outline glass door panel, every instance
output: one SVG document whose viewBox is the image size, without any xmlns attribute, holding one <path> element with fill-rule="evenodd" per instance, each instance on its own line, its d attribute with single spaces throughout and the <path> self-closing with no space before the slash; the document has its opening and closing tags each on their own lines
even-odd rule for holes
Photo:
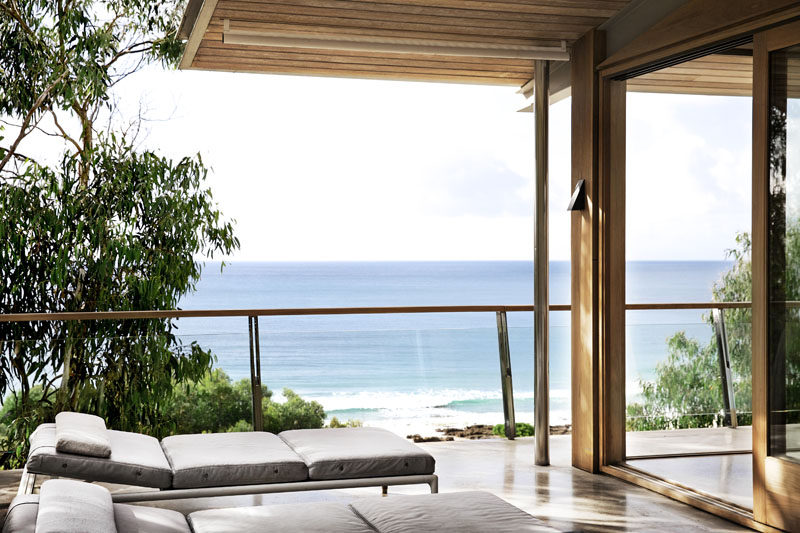
<svg viewBox="0 0 800 533">
<path fill-rule="evenodd" d="M 788 531 L 800 531 L 800 22 L 793 22 L 756 35 L 754 41 L 754 185 L 760 192 L 754 193 L 753 276 L 753 337 L 753 384 L 754 516 L 757 521 Z"/>
<path fill-rule="evenodd" d="M 769 312 L 768 325 L 769 455 L 800 463 L 800 44 L 771 52 L 770 58 L 769 143 L 769 190 L 768 253 Z"/>
</svg>

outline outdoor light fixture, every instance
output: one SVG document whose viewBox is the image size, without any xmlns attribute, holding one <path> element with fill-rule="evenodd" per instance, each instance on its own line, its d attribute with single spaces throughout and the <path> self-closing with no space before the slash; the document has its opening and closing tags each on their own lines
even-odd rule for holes
<svg viewBox="0 0 800 533">
<path fill-rule="evenodd" d="M 227 44 L 293 48 L 357 51 L 373 53 L 397 53 L 494 58 L 569 61 L 569 55 L 565 40 L 557 47 L 551 47 L 505 44 L 447 41 L 356 35 L 263 31 L 231 30 L 229 19 L 224 19 L 223 42 Z"/>
<path fill-rule="evenodd" d="M 585 179 L 580 179 L 576 184 L 576 186 L 567 209 L 569 211 L 580 211 L 584 209 L 585 205 Z"/>
</svg>

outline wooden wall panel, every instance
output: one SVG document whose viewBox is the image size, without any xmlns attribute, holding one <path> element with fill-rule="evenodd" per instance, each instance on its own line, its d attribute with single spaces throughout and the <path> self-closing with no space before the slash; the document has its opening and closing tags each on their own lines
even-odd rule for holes
<svg viewBox="0 0 800 533">
<path fill-rule="evenodd" d="M 571 143 L 572 183 L 573 189 L 580 178 L 585 180 L 586 206 L 583 210 L 572 212 L 571 261 L 571 346 L 572 466 L 594 473 L 599 472 L 599 414 L 599 323 L 597 290 L 599 253 L 597 235 L 596 212 L 599 207 L 597 189 L 599 119 L 598 114 L 598 78 L 595 68 L 603 56 L 604 40 L 601 32 L 591 30 L 575 43 L 571 58 L 572 98 Z"/>
</svg>

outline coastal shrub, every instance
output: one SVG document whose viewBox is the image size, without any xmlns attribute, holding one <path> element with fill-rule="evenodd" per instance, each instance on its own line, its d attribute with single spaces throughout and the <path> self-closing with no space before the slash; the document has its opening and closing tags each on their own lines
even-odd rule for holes
<svg viewBox="0 0 800 533">
<path fill-rule="evenodd" d="M 234 425 L 224 430 L 227 432 L 248 432 L 253 430 L 252 423 L 244 419 L 237 421 Z"/>
<path fill-rule="evenodd" d="M 181 434 L 228 431 L 242 421 L 251 420 L 251 397 L 249 381 L 243 380 L 235 385 L 222 369 L 214 369 L 197 381 L 176 386 L 170 402 L 165 410 L 167 415 L 175 424 L 175 433 Z M 269 400 L 270 392 L 264 387 L 265 399 Z"/>
<path fill-rule="evenodd" d="M 520 422 L 515 423 L 516 432 L 516 436 L 521 437 L 525 437 L 534 436 L 534 426 L 528 423 Z M 492 432 L 494 435 L 505 436 L 505 424 L 498 424 L 492 427 Z"/>
<path fill-rule="evenodd" d="M 282 403 L 271 401 L 265 401 L 264 418 L 263 417 L 265 431 L 276 433 L 286 430 L 295 429 L 314 429 L 324 427 L 325 414 L 322 405 L 317 402 L 304 400 L 291 390 L 285 388 L 282 392 L 287 401 Z"/>
<path fill-rule="evenodd" d="M 176 308 L 182 296 L 196 289 L 204 260 L 232 253 L 239 245 L 230 222 L 223 217 L 205 184 L 207 170 L 199 156 L 172 160 L 140 148 L 136 136 L 143 122 L 138 114 L 130 122 L 114 104 L 116 86 L 151 61 L 175 66 L 184 48 L 177 36 L 180 12 L 177 0 L 90 0 L 78 2 L 31 1 L 3 2 L 0 14 L 0 111 L 11 134 L 0 136 L 0 313 L 126 311 Z M 105 418 L 109 427 L 163 436 L 174 430 L 174 421 L 163 413 L 175 386 L 200 380 L 211 367 L 213 355 L 198 344 L 180 341 L 174 320 L 148 320 L 0 323 L 0 396 L 15 403 L 4 415 L 3 467 L 16 467 L 24 462 L 28 436 L 39 423 L 51 421 L 61 409 L 95 413 Z M 29 135 L 49 142 L 23 142 Z"/>
<path fill-rule="evenodd" d="M 252 431 L 251 385 L 247 378 L 234 382 L 221 368 L 209 372 L 200 380 L 177 386 L 170 401 L 165 408 L 165 413 L 174 423 L 174 433 L 180 434 L 216 432 Z M 273 401 L 273 392 L 262 384 L 262 393 L 264 430 L 275 433 L 291 429 L 310 429 L 323 427 L 325 416 L 324 410 L 318 402 L 304 400 L 290 389 L 284 389 L 283 394 L 286 399 L 284 403 Z"/>
<path fill-rule="evenodd" d="M 358 427 L 362 427 L 364 423 L 360 420 L 354 419 L 349 419 L 343 422 L 339 421 L 339 419 L 335 416 L 331 418 L 331 419 L 328 425 L 329 428 L 339 428 Z"/>
</svg>

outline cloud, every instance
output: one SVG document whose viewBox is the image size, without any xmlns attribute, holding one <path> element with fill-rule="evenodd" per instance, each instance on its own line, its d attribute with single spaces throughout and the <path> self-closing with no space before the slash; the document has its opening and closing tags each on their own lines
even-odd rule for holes
<svg viewBox="0 0 800 533">
<path fill-rule="evenodd" d="M 497 158 L 490 154 L 478 153 L 444 162 L 435 168 L 428 170 L 427 191 L 422 203 L 422 212 L 437 215 L 500 217 L 504 216 L 533 217 L 532 196 L 528 195 L 533 176 L 526 177 L 510 169 L 508 163 Z"/>
</svg>

